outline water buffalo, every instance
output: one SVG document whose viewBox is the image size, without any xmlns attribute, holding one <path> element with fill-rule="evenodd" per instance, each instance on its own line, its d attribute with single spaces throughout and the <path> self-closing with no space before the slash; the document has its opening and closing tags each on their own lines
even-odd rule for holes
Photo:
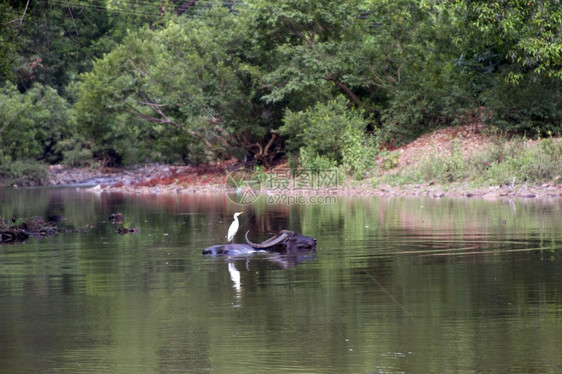
<svg viewBox="0 0 562 374">
<path fill-rule="evenodd" d="M 215 245 L 206 249 L 201 252 L 205 255 L 214 255 L 239 256 L 248 255 L 261 252 L 294 255 L 301 253 L 316 253 L 316 239 L 299 234 L 293 231 L 283 230 L 277 234 L 261 243 L 253 243 L 248 238 L 249 231 L 245 233 L 246 244 L 233 244 Z"/>
</svg>

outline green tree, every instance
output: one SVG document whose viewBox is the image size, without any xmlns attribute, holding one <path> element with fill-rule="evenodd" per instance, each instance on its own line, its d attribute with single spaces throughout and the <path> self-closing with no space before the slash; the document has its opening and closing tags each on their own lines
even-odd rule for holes
<svg viewBox="0 0 562 374">
<path fill-rule="evenodd" d="M 22 132 L 41 124 L 32 137 L 37 144 L 22 144 L 5 152 L 12 157 L 31 157 L 53 162 L 81 163 L 93 155 L 104 165 L 154 160 L 196 163 L 222 158 L 254 159 L 268 167 L 286 151 L 300 154 L 303 161 L 325 156 L 327 164 L 344 165 L 359 176 L 365 168 L 355 162 L 366 148 L 371 150 L 372 134 L 397 145 L 438 126 L 460 123 L 470 112 L 488 113 L 492 123 L 507 130 L 531 133 L 560 132 L 562 114 L 560 110 L 562 10 L 556 0 L 446 1 L 427 0 L 275 1 L 256 0 L 224 2 L 193 1 L 133 2 L 122 0 L 16 1 L 0 3 L 0 77 L 11 80 L 3 89 L 4 98 L 15 105 L 13 113 L 4 112 L 3 137 L 10 135 L 15 115 L 22 124 Z M 333 130 L 347 135 L 348 153 L 327 139 Z M 72 103 L 76 120 L 67 114 L 68 106 L 49 86 Z M 21 94 L 32 91 L 18 103 L 14 83 Z M 361 122 L 361 126 L 344 126 L 344 121 Z"/>
<path fill-rule="evenodd" d="M 12 1 L 8 2 L 4 1 L 0 3 L 0 81 L 4 81 L 5 79 L 12 78 L 12 74 L 11 67 L 14 65 L 17 58 L 17 50 L 19 43 L 18 33 L 28 13 L 30 1 Z"/>
<path fill-rule="evenodd" d="M 458 123 L 466 111 L 474 107 L 475 101 L 464 73 L 455 63 L 462 50 L 455 37 L 458 31 L 457 14 L 442 2 L 399 0 L 397 1 L 373 1 L 365 20 L 364 36 L 356 51 L 359 70 L 357 77 L 358 85 L 367 96 L 366 109 L 374 114 L 382 130 L 380 134 L 386 141 L 396 144 L 410 140 L 420 134 L 441 126 Z"/>
<path fill-rule="evenodd" d="M 62 140 L 72 135 L 73 124 L 68 103 L 52 88 L 38 84 L 34 86 L 24 94 L 20 93 L 13 84 L 6 83 L 0 90 L 0 137 L 1 157 L 5 159 L 30 159 L 56 162 L 61 160 L 61 154 L 57 150 L 57 143 Z"/>
<path fill-rule="evenodd" d="M 491 114 L 489 119 L 493 124 L 509 131 L 531 134 L 561 133 L 562 127 L 562 110 L 560 104 L 562 73 L 562 8 L 559 1 L 543 0 L 520 1 L 503 0 L 494 2 L 478 1 L 459 1 L 454 3 L 460 16 L 458 31 L 463 33 L 462 44 L 464 53 L 458 61 L 460 66 L 470 75 L 472 83 L 481 89 L 477 96 Z"/>
<path fill-rule="evenodd" d="M 349 85 L 349 74 L 353 67 L 352 50 L 357 46 L 355 42 L 357 35 L 356 21 L 362 9 L 360 1 L 337 2 L 328 0 L 309 2 L 294 0 L 279 2 L 256 0 L 251 3 L 251 19 L 254 40 L 258 47 L 273 63 L 265 66 L 269 68 L 268 74 L 264 77 L 264 83 L 270 92 L 263 97 L 270 102 L 284 102 L 296 109 L 308 106 L 319 100 L 328 99 L 340 93 L 346 95 L 354 104 L 358 105 L 358 98 Z"/>
<path fill-rule="evenodd" d="M 276 135 L 270 133 L 270 121 L 276 110 L 273 106 L 262 103 L 257 95 L 260 70 L 247 62 L 244 23 L 225 9 L 214 7 L 201 19 L 172 19 L 160 30 L 142 29 L 126 38 L 120 46 L 95 63 L 92 72 L 84 74 L 77 90 L 77 114 L 86 136 L 95 146 L 95 154 L 102 155 L 118 154 L 122 157 L 136 147 L 148 157 L 170 161 L 198 162 L 219 157 L 225 153 L 236 154 L 241 157 L 247 152 L 255 155 L 265 163 L 271 162 Z M 131 139 L 141 140 L 135 143 L 131 148 Z"/>
<path fill-rule="evenodd" d="M 94 6 L 92 2 L 80 0 L 70 0 L 66 2 L 51 2 L 43 1 L 33 1 L 19 30 L 17 37 L 19 45 L 17 59 L 11 67 L 20 91 L 28 89 L 36 82 L 54 87 L 62 94 L 66 85 L 74 80 L 78 74 L 89 69 L 93 58 L 106 51 L 103 44 L 98 42 L 108 33 L 109 25 L 107 13 L 103 4 Z"/>
<path fill-rule="evenodd" d="M 74 81 L 80 73 L 90 70 L 92 62 L 113 48 L 132 30 L 144 25 L 149 25 L 154 28 L 161 27 L 165 19 L 170 13 L 167 9 L 168 3 L 135 2 L 116 0 L 105 0 L 97 1 L 79 0 L 57 1 L 37 0 L 39 1 L 15 1 L 0 5 L 1 9 L 6 11 L 5 21 L 0 23 L 3 30 L 2 36 L 10 39 L 12 45 L 17 45 L 17 51 L 6 67 L 14 74 L 21 92 L 27 89 L 37 82 L 55 87 L 59 92 L 63 92 L 66 85 Z"/>
<path fill-rule="evenodd" d="M 445 6 L 435 3 L 415 0 L 383 1 L 339 2 L 328 1 L 310 2 L 294 1 L 274 2 L 254 1 L 254 26 L 262 49 L 268 49 L 277 63 L 263 80 L 271 92 L 264 98 L 272 102 L 282 102 L 292 110 L 301 110 L 311 106 L 317 101 L 324 102 L 340 94 L 345 95 L 352 105 L 365 111 L 372 121 L 368 129 L 382 127 L 381 135 L 394 142 L 407 140 L 434 127 L 453 122 L 458 115 L 474 104 L 462 77 L 454 64 L 461 50 L 449 36 L 455 32 L 455 18 Z"/>
<path fill-rule="evenodd" d="M 559 1 L 553 0 L 531 0 L 525 1 L 504 0 L 495 2 L 481 1 L 458 1 L 458 6 L 462 7 L 465 15 L 464 24 L 462 30 L 469 31 L 470 40 L 474 43 L 472 48 L 468 49 L 474 56 L 487 63 L 482 57 L 486 52 L 493 51 L 487 55 L 494 58 L 498 68 L 503 68 L 501 72 L 508 81 L 516 82 L 530 74 L 536 77 L 553 77 L 562 80 L 562 8 Z"/>
</svg>

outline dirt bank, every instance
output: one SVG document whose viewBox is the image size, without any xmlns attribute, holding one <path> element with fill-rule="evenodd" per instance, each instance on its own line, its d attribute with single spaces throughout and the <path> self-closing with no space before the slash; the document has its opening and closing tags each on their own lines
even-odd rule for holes
<svg viewBox="0 0 562 374">
<path fill-rule="evenodd" d="M 227 161 L 197 167 L 154 164 L 119 169 L 105 168 L 94 170 L 87 168 L 71 168 L 57 165 L 49 167 L 50 185 L 78 185 L 89 186 L 98 191 L 117 191 L 131 193 L 166 193 L 223 192 L 227 190 L 227 174 L 243 166 L 235 161 Z M 348 179 L 348 181 L 338 181 L 337 186 L 320 189 L 312 188 L 290 189 L 268 189 L 268 193 L 280 194 L 321 195 L 345 195 L 404 196 L 442 198 L 447 197 L 493 199 L 562 199 L 562 184 L 555 182 L 544 183 L 540 185 L 517 184 L 475 188 L 465 183 L 456 183 L 448 185 L 440 185 L 434 182 L 401 186 L 375 184 L 371 181 L 359 183 Z M 483 151 L 493 143 L 491 137 L 483 133 L 481 124 L 451 128 L 446 128 L 424 135 L 413 142 L 400 148 L 392 150 L 397 156 L 395 168 L 416 168 L 416 163 L 423 156 L 431 153 L 446 156 L 453 147 L 453 141 L 466 154 Z M 276 169 L 283 169 L 283 164 Z"/>
<path fill-rule="evenodd" d="M 136 193 L 184 193 L 223 192 L 227 190 L 225 169 L 215 169 L 206 173 L 202 173 L 195 168 L 164 165 L 151 165 L 124 169 L 109 169 L 91 170 L 83 168 L 52 167 L 50 171 L 50 185 L 79 185 L 98 191 Z M 364 195 L 394 197 L 421 197 L 442 198 L 447 197 L 492 199 L 508 199 L 512 198 L 529 199 L 562 199 L 562 185 L 553 183 L 547 183 L 537 186 L 523 184 L 511 186 L 496 186 L 480 188 L 474 188 L 463 184 L 441 185 L 429 183 L 402 186 L 353 184 L 352 182 L 332 188 L 326 189 L 317 189 L 313 188 L 268 190 L 268 193 L 294 195 Z"/>
</svg>

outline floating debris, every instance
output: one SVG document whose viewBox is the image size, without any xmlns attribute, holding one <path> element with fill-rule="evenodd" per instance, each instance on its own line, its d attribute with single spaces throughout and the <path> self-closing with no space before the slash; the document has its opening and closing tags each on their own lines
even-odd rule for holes
<svg viewBox="0 0 562 374">
<path fill-rule="evenodd" d="M 122 224 L 124 221 L 124 215 L 121 213 L 114 213 L 109 216 L 109 220 L 113 223 Z"/>
<path fill-rule="evenodd" d="M 124 227 L 120 227 L 118 230 L 118 233 L 122 235 L 128 234 L 131 233 L 135 234 L 139 232 L 139 229 L 136 227 L 128 228 Z"/>
<path fill-rule="evenodd" d="M 58 215 L 49 215 L 47 218 L 48 221 L 51 222 L 58 223 L 63 221 L 67 219 L 66 218 L 62 216 Z"/>
<path fill-rule="evenodd" d="M 43 237 L 55 235 L 58 231 L 57 223 L 52 221 L 45 222 L 42 217 L 36 216 L 25 220 L 18 224 L 18 219 L 12 218 L 11 220 L 12 224 L 9 224 L 7 220 L 0 218 L 0 243 L 12 243 L 25 242 L 31 237 Z"/>
</svg>

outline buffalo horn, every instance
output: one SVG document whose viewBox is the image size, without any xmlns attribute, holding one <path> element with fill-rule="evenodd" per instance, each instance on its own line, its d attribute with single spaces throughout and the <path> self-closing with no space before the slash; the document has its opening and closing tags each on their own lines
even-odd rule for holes
<svg viewBox="0 0 562 374">
<path fill-rule="evenodd" d="M 258 244 L 254 243 L 249 240 L 247 234 L 248 236 L 249 231 L 247 231 L 245 235 L 245 237 L 247 244 L 254 248 L 260 249 L 272 247 L 280 243 L 286 239 L 287 237 L 287 233 L 278 234 L 271 238 L 263 242 Z M 279 236 L 276 238 L 274 237 Z"/>
</svg>

